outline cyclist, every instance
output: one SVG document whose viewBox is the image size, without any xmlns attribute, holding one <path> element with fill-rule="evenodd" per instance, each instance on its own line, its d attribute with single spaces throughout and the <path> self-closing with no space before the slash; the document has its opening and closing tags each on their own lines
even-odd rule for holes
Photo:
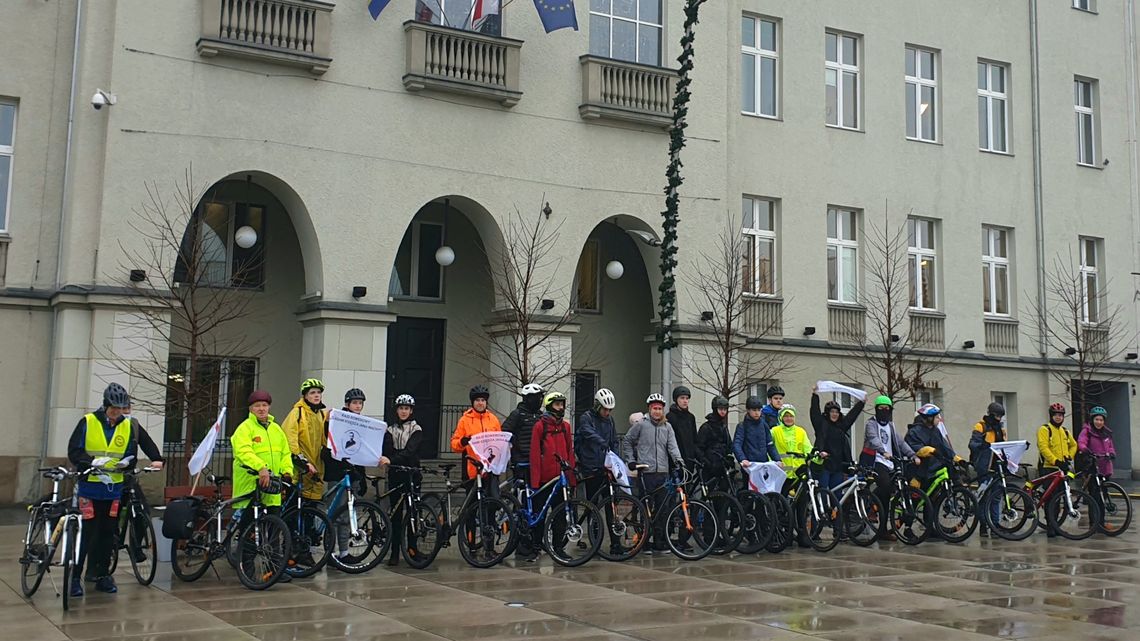
<svg viewBox="0 0 1140 641">
<path fill-rule="evenodd" d="M 874 415 L 865 422 L 864 442 L 859 459 L 860 466 L 875 469 L 875 491 L 883 506 L 888 506 L 893 485 L 890 478 L 897 458 L 911 459 L 917 464 L 918 460 L 913 449 L 898 434 L 893 421 L 893 401 L 889 396 L 879 395 L 874 402 Z M 886 520 L 882 521 L 879 535 L 889 540 L 894 540 L 894 535 L 886 531 Z"/>
<path fill-rule="evenodd" d="M 676 438 L 678 447 L 687 465 L 691 465 L 698 457 L 696 442 L 697 436 L 697 428 L 695 416 L 689 410 L 691 395 L 690 389 L 683 384 L 674 388 L 672 392 L 673 403 L 665 417 L 673 429 Z"/>
<path fill-rule="evenodd" d="M 1083 453 L 1105 457 L 1095 459 L 1095 473 L 1111 478 L 1114 471 L 1113 461 L 1116 455 L 1111 429 L 1107 426 L 1107 411 L 1102 406 L 1095 406 L 1089 411 L 1090 423 L 1084 425 L 1078 440 L 1078 450 Z M 1103 519 L 1105 514 L 1103 497 L 1101 492 L 1090 492 L 1098 506 Z M 1115 526 L 1104 522 L 1102 526 L 1109 530 Z"/>
<path fill-rule="evenodd" d="M 794 406 L 786 403 L 779 413 L 780 424 L 771 430 L 772 438 L 776 448 L 785 464 L 785 470 L 788 476 L 787 483 L 791 485 L 798 477 L 798 467 L 808 462 L 807 457 L 812 449 L 812 445 L 804 428 L 796 424 L 796 412 Z"/>
<path fill-rule="evenodd" d="M 778 425 L 780 421 L 779 414 L 785 403 L 785 393 L 782 387 L 778 385 L 773 385 L 767 389 L 767 396 L 768 402 L 763 407 L 761 413 L 763 424 L 770 430 Z"/>
<path fill-rule="evenodd" d="M 289 441 L 284 431 L 269 412 L 272 401 L 271 395 L 263 390 L 256 390 L 248 396 L 249 415 L 235 430 L 230 439 L 233 455 L 232 472 L 233 496 L 237 497 L 252 493 L 256 485 L 264 489 L 270 488 L 271 476 L 291 477 L 293 465 Z M 271 512 L 279 511 L 282 500 L 281 493 L 262 495 L 262 503 Z M 242 510 L 241 521 L 243 525 L 252 517 L 252 510 Z M 243 508 L 250 503 L 248 499 L 233 503 L 234 509 Z M 280 580 L 287 583 L 290 579 L 289 573 L 283 573 Z M 250 474 L 248 468 L 257 471 L 257 478 Z"/>
<path fill-rule="evenodd" d="M 516 466 L 529 460 L 532 434 L 535 423 L 540 419 L 543 413 L 543 403 L 544 389 L 536 383 L 528 383 L 521 388 L 522 400 L 502 424 L 501 430 L 512 433 L 511 446 L 511 457 Z M 516 473 L 520 473 L 516 467 Z"/>
<path fill-rule="evenodd" d="M 473 462 L 478 459 L 473 449 L 469 444 L 472 435 L 484 432 L 496 432 L 501 431 L 501 425 L 499 420 L 493 413 L 488 411 L 489 389 L 485 386 L 480 384 L 471 388 L 469 392 L 471 407 L 460 418 L 451 438 L 451 447 L 454 452 L 464 454 L 470 459 L 464 469 L 464 478 L 468 481 L 474 481 L 476 470 Z M 490 482 L 485 486 L 489 495 L 498 496 L 497 482 Z"/>
<path fill-rule="evenodd" d="M 321 458 L 323 462 L 323 480 L 328 483 L 339 483 L 348 475 L 354 485 L 357 496 L 363 497 L 367 491 L 367 483 L 364 467 L 332 458 L 332 452 L 327 446 L 328 423 L 326 419 L 325 429 L 326 446 L 321 449 Z M 337 525 L 338 542 L 335 554 L 339 558 L 354 562 L 359 561 L 349 557 L 349 539 L 348 516 L 347 511 Z M 365 394 L 360 389 L 350 389 L 345 395 L 343 410 L 358 414 L 362 413 L 365 400 Z M 331 513 L 334 508 L 333 502 L 337 493 L 330 493 L 324 502 L 326 510 Z"/>
<path fill-rule="evenodd" d="M 323 498 L 324 487 L 322 479 L 323 467 L 321 452 L 327 441 L 325 426 L 328 416 L 328 411 L 322 401 L 325 386 L 319 379 L 309 378 L 300 385 L 301 396 L 280 426 L 288 438 L 291 454 L 305 458 L 304 469 L 298 470 L 301 481 L 303 499 L 319 501 Z"/>
<path fill-rule="evenodd" d="M 408 394 L 400 394 L 395 400 L 395 420 L 389 425 L 384 437 L 382 465 L 390 464 L 405 467 L 419 467 L 423 440 L 423 430 L 412 417 L 415 405 L 415 398 Z M 392 512 L 392 553 L 387 565 L 391 566 L 398 565 L 403 538 L 404 504 L 401 500 Z M 411 490 L 415 480 L 412 473 L 390 469 L 387 474 L 389 490 L 400 489 L 392 495 L 394 500 L 398 500 L 405 493 Z M 363 406 L 363 394 L 361 393 L 361 403 Z"/>
<path fill-rule="evenodd" d="M 543 400 L 544 413 L 534 425 L 532 433 L 529 463 L 529 483 L 532 491 L 537 491 L 546 483 L 558 477 L 562 471 L 559 458 L 574 468 L 574 450 L 569 421 L 565 420 L 566 396 L 559 392 L 549 392 Z M 537 556 L 541 534 L 541 526 L 536 526 L 532 531 L 532 547 L 528 555 L 524 556 L 524 560 L 533 561 Z M 532 503 L 533 509 L 540 510 L 549 496 L 545 493 L 533 494 Z M 553 486 L 546 492 L 554 492 L 554 499 L 551 504 L 551 510 L 562 504 L 561 491 Z M 560 545 L 563 532 L 554 532 L 555 543 Z M 572 471 L 569 476 L 569 481 L 572 487 L 576 481 Z"/>
<path fill-rule="evenodd" d="M 971 462 L 978 476 L 979 484 L 983 484 L 991 479 L 992 473 L 993 453 L 990 444 L 1006 441 L 1006 430 L 1004 422 L 1005 408 L 1000 403 L 992 402 L 988 406 L 986 415 L 975 425 L 968 445 L 970 452 Z M 1000 503 L 995 502 L 992 511 L 991 518 L 1000 520 L 1001 510 Z M 983 519 L 980 536 L 989 536 L 988 528 Z"/>
<path fill-rule="evenodd" d="M 68 459 L 80 471 L 96 466 L 104 471 L 78 480 L 76 489 L 83 520 L 89 522 L 83 526 L 78 561 L 69 589 L 71 597 L 81 597 L 84 593 L 82 579 L 85 562 L 90 555 L 86 578 L 94 582 L 96 590 L 107 593 L 117 593 L 117 587 L 109 571 L 113 543 L 118 523 L 118 512 L 124 479 L 123 473 L 114 470 L 119 461 L 129 456 L 137 456 L 136 439 L 133 423 L 125 414 L 131 403 L 127 390 L 117 383 L 112 383 L 104 390 L 102 407 L 84 416 L 75 427 L 68 443 Z"/>
<path fill-rule="evenodd" d="M 746 415 L 740 424 L 736 426 L 733 439 L 733 452 L 737 460 L 743 468 L 749 468 L 753 462 L 761 463 L 770 461 L 781 462 L 781 456 L 773 440 L 770 428 L 765 423 L 763 417 L 763 401 L 757 396 L 750 396 L 746 402 Z M 744 474 L 744 481 L 747 486 L 747 474 Z"/>
<path fill-rule="evenodd" d="M 1053 403 L 1049 409 L 1049 422 L 1041 426 L 1038 430 L 1037 439 L 1039 452 L 1038 475 L 1044 476 L 1058 469 L 1068 472 L 1070 462 L 1076 454 L 1078 447 L 1077 442 L 1063 424 L 1066 414 L 1065 406 L 1059 403 Z"/>
<path fill-rule="evenodd" d="M 607 475 L 605 471 L 605 460 L 608 452 L 618 455 L 620 447 L 615 425 L 611 414 L 616 405 L 616 398 L 611 390 L 602 388 L 595 393 L 593 407 L 578 418 L 577 427 L 573 435 L 574 449 L 579 468 L 583 474 L 586 497 L 589 501 L 607 482 Z"/>
<path fill-rule="evenodd" d="M 675 433 L 665 417 L 665 400 L 661 394 L 653 393 L 646 398 L 648 414 L 630 428 L 623 440 L 622 447 L 623 456 L 631 470 L 636 470 L 638 464 L 647 465 L 647 469 L 640 473 L 645 492 L 651 493 L 665 484 L 671 468 L 670 464 L 683 465 L 684 461 L 676 441 Z M 667 549 L 663 524 L 659 519 L 654 519 L 652 551 L 663 551 Z M 654 514 L 659 513 L 668 499 L 662 491 L 654 495 Z"/>
<path fill-rule="evenodd" d="M 730 451 L 730 439 L 727 426 L 727 415 L 730 404 L 726 397 L 717 396 L 712 399 L 711 411 L 697 433 L 697 446 L 698 458 L 702 464 L 702 475 L 713 486 L 721 485 L 724 489 L 728 490 L 726 481 L 727 477 L 726 461 Z"/>
<path fill-rule="evenodd" d="M 817 386 L 813 388 L 809 414 L 815 435 L 816 448 L 829 454 L 822 466 L 823 470 L 819 480 L 823 487 L 834 488 L 845 480 L 846 471 L 853 463 L 851 448 L 851 428 L 860 415 L 864 406 L 864 400 L 857 401 L 845 417 L 839 404 L 833 400 L 825 403 L 821 412 Z"/>
<path fill-rule="evenodd" d="M 940 470 L 962 460 L 954 451 L 938 427 L 937 418 L 941 413 L 941 409 L 936 405 L 929 403 L 920 407 L 916 422 L 910 426 L 904 442 L 915 451 L 919 461 L 916 476 L 925 484 Z"/>
</svg>

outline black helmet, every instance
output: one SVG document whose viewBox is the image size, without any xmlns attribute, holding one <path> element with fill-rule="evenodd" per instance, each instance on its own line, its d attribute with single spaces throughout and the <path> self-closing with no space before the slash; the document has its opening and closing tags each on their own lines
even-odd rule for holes
<svg viewBox="0 0 1140 641">
<path fill-rule="evenodd" d="M 1000 418 L 1005 415 L 1006 411 L 1003 405 L 999 403 L 995 402 L 991 402 L 988 406 L 987 410 L 987 414 L 996 418 Z"/>
<path fill-rule="evenodd" d="M 480 384 L 472 387 L 469 393 L 469 398 L 472 402 L 480 397 L 485 400 L 489 400 L 489 389 L 484 385 Z"/>
<path fill-rule="evenodd" d="M 764 401 L 758 396 L 753 395 L 748 398 L 746 402 L 746 409 L 750 410 L 755 409 L 762 409 L 764 405 Z"/>
<path fill-rule="evenodd" d="M 365 395 L 363 391 L 357 388 L 352 388 L 345 393 L 344 401 L 346 405 L 353 400 L 366 401 Z"/>
<path fill-rule="evenodd" d="M 730 402 L 726 397 L 717 395 L 713 398 L 712 403 L 712 407 L 713 411 L 720 409 L 728 409 L 730 406 Z"/>
<path fill-rule="evenodd" d="M 774 385 L 769 387 L 767 391 L 767 397 L 771 398 L 776 395 L 784 396 L 786 395 L 784 389 L 778 385 Z"/>
<path fill-rule="evenodd" d="M 103 406 L 125 409 L 131 406 L 131 399 L 126 389 L 118 383 L 112 383 L 108 385 L 103 394 Z"/>
<path fill-rule="evenodd" d="M 842 412 L 841 406 L 835 401 L 828 401 L 823 408 L 823 412 L 825 416 L 833 409 Z"/>
<path fill-rule="evenodd" d="M 672 398 L 674 402 L 681 396 L 692 396 L 691 392 L 689 388 L 683 385 L 679 385 L 673 389 L 672 394 Z"/>
</svg>

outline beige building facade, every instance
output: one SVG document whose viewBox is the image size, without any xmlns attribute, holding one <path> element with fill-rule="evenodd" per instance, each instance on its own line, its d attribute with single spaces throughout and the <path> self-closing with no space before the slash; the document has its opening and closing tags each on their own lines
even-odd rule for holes
<svg viewBox="0 0 1140 641">
<path fill-rule="evenodd" d="M 671 353 L 668 381 L 654 343 L 669 105 L 683 20 L 682 3 L 669 0 L 578 0 L 579 31 L 544 32 L 530 2 L 518 1 L 473 31 L 460 1 L 393 0 L 375 23 L 360 3 L 307 0 L 62 0 L 0 4 L 0 385 L 12 399 L 0 454 L 1 503 L 27 498 L 39 460 L 64 456 L 70 430 L 111 381 L 122 382 L 140 401 L 133 414 L 176 456 L 222 405 L 240 414 L 250 388 L 269 389 L 279 416 L 296 400 L 302 378 L 321 377 L 332 406 L 349 386 L 366 390 L 369 414 L 383 415 L 397 393 L 412 392 L 435 454 L 442 453 L 470 387 L 502 369 L 488 343 L 509 340 L 496 266 L 503 251 L 514 251 L 511 221 L 542 222 L 558 234 L 538 268 L 551 316 L 578 310 L 551 333 L 539 353 L 564 365 L 542 383 L 565 391 L 580 411 L 601 385 L 615 390 L 620 415 L 641 409 L 647 393 L 687 381 L 702 415 L 713 393 L 697 384 L 704 310 L 686 280 L 717 247 L 719 229 L 748 211 L 750 318 L 776 319 L 747 349 L 794 355 L 795 367 L 777 376 L 792 402 L 805 408 L 814 380 L 870 385 L 844 376 L 876 272 L 868 236 L 879 225 L 908 230 L 909 310 L 900 341 L 922 328 L 923 349 L 944 363 L 919 396 L 943 405 L 953 442 L 963 453 L 971 426 L 995 397 L 1007 405 L 1012 436 L 1033 439 L 1049 402 L 1072 404 L 1075 393 L 1048 371 L 1079 360 L 1037 340 L 1033 318 L 1044 275 L 1059 257 L 1073 259 L 1089 292 L 1082 319 L 1095 333 L 1111 315 L 1117 341 L 1102 355 L 1095 401 L 1109 408 L 1125 475 L 1140 447 L 1130 436 L 1135 382 L 1138 215 L 1136 6 L 1131 0 L 966 2 L 733 0 L 705 3 L 697 36 L 681 205 L 678 312 L 680 346 Z M 177 273 L 176 251 L 157 256 L 139 226 L 152 189 L 172 204 L 191 169 L 195 193 L 184 235 L 204 243 L 208 285 L 241 290 L 247 312 L 210 338 L 243 350 L 209 355 L 205 380 L 219 391 L 212 406 L 183 421 L 166 387 L 183 383 L 183 344 L 138 320 L 158 298 L 138 294 Z M 518 402 L 508 380 L 493 389 L 492 407 L 504 415 Z M 454 262 L 436 260 L 446 245 Z"/>
</svg>

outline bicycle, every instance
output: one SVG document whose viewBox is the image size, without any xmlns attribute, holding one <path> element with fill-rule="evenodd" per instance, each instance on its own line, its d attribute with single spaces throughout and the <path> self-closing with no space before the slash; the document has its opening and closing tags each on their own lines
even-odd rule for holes
<svg viewBox="0 0 1140 641">
<path fill-rule="evenodd" d="M 1101 517 L 1098 523 L 1098 529 L 1107 536 L 1114 537 L 1121 535 L 1129 528 L 1132 518 L 1132 508 L 1131 500 L 1123 487 L 1106 476 L 1099 473 L 1095 465 L 1097 460 L 1113 460 L 1115 456 L 1094 454 L 1090 452 L 1086 454 L 1093 463 L 1077 476 L 1085 478 L 1083 488 L 1098 505 Z"/>
<path fill-rule="evenodd" d="M 1019 541 L 1029 537 L 1039 526 L 1033 497 L 1021 487 L 1010 484 L 1009 478 L 1020 478 L 1008 469 L 1007 460 L 1001 452 L 993 450 L 991 455 L 990 474 L 986 481 L 980 484 L 977 492 L 979 512 L 989 530 L 998 537 L 1006 540 Z"/>
<path fill-rule="evenodd" d="M 690 499 L 685 489 L 690 480 L 686 477 L 691 474 L 688 470 L 672 471 L 666 478 L 664 484 L 650 492 L 645 489 L 644 474 L 649 465 L 635 463 L 632 468 L 638 471 L 639 499 L 646 509 L 651 527 L 656 531 L 664 533 L 666 546 L 680 559 L 692 561 L 700 560 L 710 554 L 716 542 L 718 530 L 718 519 L 714 510 L 704 502 Z M 676 495 L 669 501 L 662 501 L 664 507 L 656 512 L 654 505 L 657 494 Z M 661 529 L 657 529 L 660 519 L 664 519 Z M 697 547 L 689 545 L 690 541 Z"/>
<path fill-rule="evenodd" d="M 949 465 L 943 466 L 929 479 L 923 492 L 931 504 L 933 528 L 943 540 L 952 543 L 960 543 L 968 539 L 974 532 L 979 524 L 978 515 L 978 502 L 973 493 L 961 481 L 960 469 L 969 464 L 964 461 L 959 461 Z"/>
<path fill-rule="evenodd" d="M 82 516 L 77 492 L 65 499 L 59 498 L 62 481 L 76 479 L 101 471 L 93 467 L 80 472 L 73 472 L 63 467 L 38 468 L 41 477 L 52 480 L 52 493 L 28 507 L 29 518 L 24 541 L 24 549 L 19 560 L 21 567 L 21 588 L 25 597 L 31 598 L 40 586 L 44 575 L 50 571 L 56 551 L 60 551 L 59 565 L 63 566 L 63 581 L 64 587 L 62 591 L 52 582 L 58 596 L 62 596 L 62 605 L 65 612 L 70 608 L 70 585 L 77 565 L 82 536 Z"/>
<path fill-rule="evenodd" d="M 448 547 L 452 531 L 459 541 L 460 554 L 468 564 L 477 568 L 490 568 L 504 560 L 516 548 L 519 532 L 511 504 L 505 500 L 487 495 L 484 490 L 481 471 L 485 468 L 480 461 L 464 456 L 461 464 L 471 463 L 477 471 L 461 504 L 456 519 L 452 520 L 452 493 L 464 487 L 467 483 L 456 485 L 450 480 L 450 472 L 458 464 L 444 464 L 439 466 L 445 478 L 447 489 L 443 497 L 430 493 L 424 496 L 424 502 L 433 508 L 440 519 L 442 547 Z"/>
<path fill-rule="evenodd" d="M 520 527 L 520 538 L 527 535 L 542 523 L 541 545 L 555 562 L 566 567 L 576 567 L 585 564 L 597 553 L 602 541 L 602 517 L 596 506 L 587 500 L 574 498 L 568 476 L 574 473 L 570 465 L 556 453 L 555 458 L 560 467 L 559 475 L 537 489 L 532 489 L 523 476 L 516 476 L 512 481 L 516 494 L 510 498 L 517 503 L 514 507 L 517 523 Z M 540 510 L 534 510 L 534 496 L 546 492 L 546 498 Z M 554 503 L 560 497 L 560 503 Z"/>
<path fill-rule="evenodd" d="M 891 474 L 892 492 L 887 505 L 889 527 L 897 539 L 907 545 L 918 545 L 928 538 L 933 515 L 931 504 L 923 492 L 909 483 L 909 461 L 896 459 Z"/>
<path fill-rule="evenodd" d="M 394 519 L 397 511 L 403 507 L 405 511 L 402 536 L 401 555 L 411 568 L 424 569 L 431 565 L 442 547 L 441 532 L 443 528 L 440 516 L 431 505 L 424 502 L 421 492 L 422 473 L 432 473 L 424 468 L 393 465 L 388 465 L 388 472 L 397 471 L 408 473 L 411 487 L 397 486 L 382 494 L 379 485 L 382 477 L 368 475 L 367 479 L 374 489 L 378 502 L 388 497 L 390 503 L 389 518 Z M 396 492 L 400 495 L 391 498 Z"/>
<path fill-rule="evenodd" d="M 344 554 L 332 554 L 329 561 L 334 567 L 348 574 L 360 574 L 376 567 L 390 550 L 392 526 L 389 516 L 378 504 L 357 497 L 353 491 L 351 477 L 347 474 L 324 492 L 323 502 L 328 505 L 326 513 L 330 526 L 329 535 L 339 548 L 345 546 Z"/>
<path fill-rule="evenodd" d="M 645 506 L 631 494 L 632 486 L 618 484 L 611 470 L 605 469 L 607 483 L 590 498 L 590 502 L 594 504 L 603 517 L 610 542 L 608 548 L 604 545 L 599 547 L 598 554 L 605 560 L 619 562 L 629 560 L 639 553 L 648 540 L 649 518 Z"/>
<path fill-rule="evenodd" d="M 326 566 L 333 552 L 333 537 L 329 534 L 332 530 L 331 522 L 326 513 L 311 501 L 303 498 L 301 482 L 294 483 L 283 480 L 283 486 L 285 490 L 281 508 L 280 517 L 289 529 L 292 545 L 285 571 L 293 578 L 304 578 L 314 575 Z"/>
<path fill-rule="evenodd" d="M 791 543 L 793 535 L 792 515 L 790 501 L 779 492 L 768 492 L 764 493 L 751 490 L 746 477 L 737 482 L 737 476 L 742 474 L 738 466 L 731 464 L 728 471 L 729 487 L 737 487 L 736 498 L 741 505 L 744 515 L 743 537 L 736 551 L 742 554 L 754 554 L 764 549 L 775 554 L 783 551 Z M 753 463 L 753 465 L 765 465 L 768 463 Z M 771 465 L 779 466 L 778 462 Z"/>
<path fill-rule="evenodd" d="M 846 525 L 846 537 L 857 545 L 867 547 L 875 543 L 879 538 L 885 515 L 885 510 L 879 497 L 870 491 L 868 479 L 874 472 L 863 467 L 852 465 L 846 470 L 848 478 L 831 490 L 838 496 L 838 500 L 844 514 L 843 520 Z"/>
<path fill-rule="evenodd" d="M 192 496 L 185 499 L 194 509 L 193 520 L 188 524 L 173 524 L 172 528 L 188 528 L 179 533 L 187 536 L 171 539 L 171 560 L 173 573 L 182 581 L 192 582 L 201 578 L 217 559 L 225 557 L 235 536 L 238 543 L 236 565 L 238 578 L 245 587 L 252 590 L 264 590 L 278 582 L 285 573 L 292 544 L 289 528 L 281 518 L 269 513 L 263 502 L 263 495 L 280 493 L 282 486 L 280 477 L 271 477 L 266 488 L 256 483 L 253 492 L 226 500 L 220 500 L 220 488 L 229 478 L 210 475 L 209 479 L 215 486 L 215 498 Z M 242 509 L 251 512 L 253 517 L 243 524 L 244 518 L 234 517 L 223 531 L 224 513 L 236 503 L 247 500 L 250 504 Z M 248 474 L 257 475 L 256 471 L 246 467 Z M 167 518 L 173 516 L 168 506 Z"/>
<path fill-rule="evenodd" d="M 124 480 L 119 509 L 119 524 L 113 540 L 109 571 L 112 575 L 118 567 L 119 550 L 126 550 L 131 563 L 133 574 L 140 585 L 147 586 L 153 581 L 157 567 L 157 540 L 151 519 L 150 509 L 137 479 L 137 475 L 160 471 L 150 466 L 139 469 L 123 470 Z"/>
<path fill-rule="evenodd" d="M 1100 520 L 1100 514 L 1092 496 L 1082 489 L 1071 487 L 1070 481 L 1076 478 L 1075 474 L 1068 470 L 1069 461 L 1062 461 L 1065 471 L 1059 468 L 1052 472 L 1027 482 L 1026 490 L 1032 495 L 1036 511 L 1044 507 L 1047 527 L 1068 540 L 1084 540 L 1097 531 Z M 1065 529 L 1070 527 L 1074 530 Z"/>
<path fill-rule="evenodd" d="M 833 491 L 822 486 L 815 477 L 811 462 L 819 457 L 820 451 L 814 448 L 806 455 L 790 452 L 784 455 L 784 458 L 798 458 L 806 461 L 796 469 L 796 478 L 789 488 L 789 495 L 794 495 L 792 503 L 802 543 L 806 543 L 815 550 L 825 552 L 832 550 L 839 542 L 844 531 L 843 516 L 838 499 Z"/>
<path fill-rule="evenodd" d="M 694 463 L 695 468 L 688 490 L 693 497 L 710 505 L 718 518 L 718 535 L 712 551 L 713 555 L 725 555 L 737 550 L 745 536 L 747 518 L 743 505 L 735 496 L 714 486 L 710 490 L 710 484 L 703 473 L 704 466 L 699 460 Z M 752 527 L 755 527 L 755 517 L 752 518 Z"/>
</svg>

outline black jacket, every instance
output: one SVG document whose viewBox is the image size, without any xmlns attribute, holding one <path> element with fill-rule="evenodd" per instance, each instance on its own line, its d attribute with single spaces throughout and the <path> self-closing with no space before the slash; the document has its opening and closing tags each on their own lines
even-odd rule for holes
<svg viewBox="0 0 1140 641">
<path fill-rule="evenodd" d="M 530 449 L 534 425 L 541 418 L 543 411 L 539 408 L 528 407 L 524 402 L 520 402 L 503 423 L 501 427 L 502 431 L 509 432 L 513 435 L 511 441 L 511 460 L 513 464 L 525 463 L 529 461 Z"/>
<path fill-rule="evenodd" d="M 721 418 L 715 411 L 705 416 L 706 420 L 699 429 L 696 441 L 696 447 L 698 451 L 698 457 L 707 473 L 714 474 L 723 474 L 726 470 L 726 457 L 730 454 L 731 441 L 727 427 L 726 420 Z"/>
<path fill-rule="evenodd" d="M 697 429 L 695 416 L 688 410 L 682 410 L 674 403 L 668 413 L 666 419 L 673 428 L 679 450 L 686 464 L 697 459 L 699 455 L 697 445 Z"/>
<path fill-rule="evenodd" d="M 924 459 L 923 463 L 919 466 L 920 474 L 926 478 L 930 478 L 937 471 L 952 464 L 956 454 L 952 447 L 944 437 L 938 427 L 934 425 L 928 427 L 919 423 L 909 425 L 905 439 L 906 443 L 917 453 L 922 447 L 929 446 L 934 448 L 935 454 L 931 457 Z"/>
<path fill-rule="evenodd" d="M 829 453 L 829 457 L 824 462 L 824 469 L 835 472 L 842 472 L 853 463 L 851 436 L 852 427 L 859 417 L 864 407 L 864 401 L 858 401 L 846 415 L 841 414 L 838 421 L 834 422 L 822 413 L 818 394 L 813 393 L 810 406 L 810 419 L 815 435 L 815 448 Z"/>
<path fill-rule="evenodd" d="M 608 452 L 612 451 L 617 455 L 620 451 L 616 430 L 612 416 L 604 418 L 597 414 L 595 410 L 591 409 L 580 416 L 573 437 L 575 458 L 580 469 L 586 473 L 599 473 L 604 467 L 605 459 Z"/>
</svg>

